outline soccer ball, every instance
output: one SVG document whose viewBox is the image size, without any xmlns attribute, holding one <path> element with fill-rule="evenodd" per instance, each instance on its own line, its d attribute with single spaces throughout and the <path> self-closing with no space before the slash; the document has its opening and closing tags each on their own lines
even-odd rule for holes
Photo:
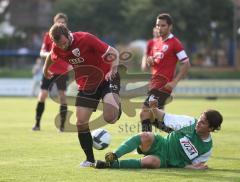
<svg viewBox="0 0 240 182">
<path fill-rule="evenodd" d="M 106 148 L 110 145 L 111 140 L 111 136 L 107 130 L 103 129 L 99 128 L 101 129 L 97 129 L 92 132 L 93 146 L 94 148 L 98 150 L 102 150 Z"/>
</svg>

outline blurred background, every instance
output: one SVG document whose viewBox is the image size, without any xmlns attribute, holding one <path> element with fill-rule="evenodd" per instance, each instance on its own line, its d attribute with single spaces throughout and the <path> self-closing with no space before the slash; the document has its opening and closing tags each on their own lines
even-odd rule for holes
<svg viewBox="0 0 240 182">
<path fill-rule="evenodd" d="M 146 41 L 152 37 L 152 29 L 155 24 L 156 16 L 160 13 L 166 12 L 172 15 L 174 22 L 174 27 L 173 32 L 183 43 L 191 62 L 192 67 L 186 79 L 180 83 L 175 91 L 176 95 L 183 96 L 199 96 L 214 97 L 218 96 L 229 97 L 240 97 L 240 0 L 201 0 L 201 1 L 189 0 L 81 0 L 0 0 L 0 96 L 34 96 L 31 90 L 32 86 L 33 67 L 38 57 L 44 34 L 52 24 L 52 18 L 57 12 L 62 12 L 68 15 L 69 21 L 69 27 L 71 31 L 87 31 L 98 36 L 102 40 L 115 47 L 119 50 L 123 57 L 122 61 L 126 64 L 128 73 L 144 75 L 140 67 L 142 58 L 146 45 Z M 132 53 L 128 60 L 124 59 L 125 53 Z M 146 78 L 142 75 L 141 79 Z"/>
</svg>

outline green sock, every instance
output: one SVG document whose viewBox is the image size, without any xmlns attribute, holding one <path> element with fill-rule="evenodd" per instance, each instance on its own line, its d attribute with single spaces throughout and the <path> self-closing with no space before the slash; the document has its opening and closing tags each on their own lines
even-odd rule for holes
<svg viewBox="0 0 240 182">
<path fill-rule="evenodd" d="M 114 161 L 115 162 L 111 163 L 111 167 L 109 168 L 136 168 L 134 169 L 139 168 L 141 168 L 141 160 L 139 159 L 130 159 L 126 160 Z"/>
<path fill-rule="evenodd" d="M 139 134 L 136 135 L 130 138 L 121 144 L 119 148 L 114 152 L 117 156 L 119 158 L 125 154 L 131 152 L 138 147 L 141 143 L 141 139 L 139 135 Z"/>
</svg>

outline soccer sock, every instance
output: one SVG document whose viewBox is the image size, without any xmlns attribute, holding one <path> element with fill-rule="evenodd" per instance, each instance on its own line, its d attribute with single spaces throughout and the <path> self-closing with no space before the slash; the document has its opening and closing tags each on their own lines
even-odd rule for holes
<svg viewBox="0 0 240 182">
<path fill-rule="evenodd" d="M 147 119 L 143 120 L 141 124 L 142 124 L 142 132 L 152 132 L 152 125 L 150 119 Z"/>
<path fill-rule="evenodd" d="M 86 160 L 90 162 L 95 162 L 93 151 L 93 147 L 92 149 L 93 144 L 92 137 L 90 131 L 82 132 L 84 131 L 79 131 L 78 134 L 78 138 L 81 146 L 85 154 L 87 159 Z"/>
<path fill-rule="evenodd" d="M 60 107 L 60 111 L 61 123 L 61 127 L 64 127 L 65 119 L 66 121 L 67 109 L 67 105 L 61 105 Z"/>
<path fill-rule="evenodd" d="M 43 112 L 45 107 L 45 102 L 38 102 L 36 110 L 36 118 L 35 116 L 36 122 L 36 126 L 40 127 L 38 126 L 40 126 L 40 122 L 42 115 Z"/>
<path fill-rule="evenodd" d="M 131 152 L 138 147 L 141 143 L 141 139 L 139 134 L 136 135 L 130 138 L 121 144 L 119 148 L 114 152 L 117 156 L 119 158 L 125 154 Z"/>
<path fill-rule="evenodd" d="M 139 159 L 126 159 L 128 160 L 123 160 L 115 161 L 111 163 L 110 168 L 141 168 L 141 160 Z"/>
</svg>

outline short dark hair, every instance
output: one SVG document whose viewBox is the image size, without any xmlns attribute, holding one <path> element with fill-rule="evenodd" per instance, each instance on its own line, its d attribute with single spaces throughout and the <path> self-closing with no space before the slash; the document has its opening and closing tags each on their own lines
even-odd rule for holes
<svg viewBox="0 0 240 182">
<path fill-rule="evenodd" d="M 166 13 L 162 13 L 158 15 L 157 18 L 157 19 L 161 19 L 166 21 L 168 25 L 172 25 L 173 23 L 172 17 L 170 15 Z"/>
<path fill-rule="evenodd" d="M 61 35 L 63 35 L 68 38 L 70 36 L 70 32 L 68 28 L 63 24 L 60 24 L 56 23 L 50 28 L 49 33 L 49 34 L 51 38 L 54 42 L 58 42 L 60 39 Z"/>
<path fill-rule="evenodd" d="M 208 110 L 204 112 L 205 115 L 207 119 L 209 125 L 210 126 L 208 127 L 213 129 L 213 131 L 218 130 L 219 130 L 221 129 L 221 125 L 223 120 L 222 114 L 221 116 L 220 112 L 217 111 L 212 109 L 208 109 Z"/>
<path fill-rule="evenodd" d="M 57 20 L 60 19 L 64 19 L 66 23 L 68 22 L 68 18 L 66 14 L 62 13 L 58 13 L 54 16 L 53 20 L 55 24 Z"/>
</svg>

